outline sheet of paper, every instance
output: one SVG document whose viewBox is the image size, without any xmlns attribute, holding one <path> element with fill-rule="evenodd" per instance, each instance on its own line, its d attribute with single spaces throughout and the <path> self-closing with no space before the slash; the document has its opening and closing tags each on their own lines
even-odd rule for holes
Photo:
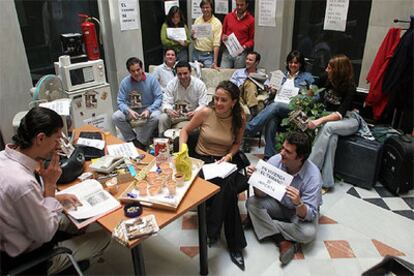
<svg viewBox="0 0 414 276">
<path fill-rule="evenodd" d="M 184 41 L 187 39 L 187 36 L 184 28 L 167 28 L 167 37 L 170 39 L 177 41 L 181 40 Z"/>
<path fill-rule="evenodd" d="M 108 155 L 115 156 L 128 157 L 135 158 L 139 155 L 137 150 L 132 142 L 130 142 L 128 143 L 117 144 L 109 145 L 107 147 Z"/>
<path fill-rule="evenodd" d="M 131 30 L 140 28 L 139 23 L 137 5 L 137 1 L 135 0 L 119 0 L 119 11 L 120 25 L 121 31 Z"/>
<path fill-rule="evenodd" d="M 276 11 L 276 0 L 259 0 L 259 4 L 258 23 L 259 26 L 268 26 L 272 27 L 276 26 L 276 21 L 275 17 Z"/>
<path fill-rule="evenodd" d="M 281 102 L 289 104 L 291 98 L 299 94 L 299 89 L 300 88 L 289 85 L 283 85 L 281 89 L 278 91 L 274 100 L 274 102 Z"/>
<path fill-rule="evenodd" d="M 290 185 L 293 178 L 294 177 L 281 170 L 260 159 L 256 167 L 256 171 L 252 174 L 248 181 L 248 183 L 272 197 L 280 201 L 286 193 L 286 186 Z"/>
<path fill-rule="evenodd" d="M 326 9 L 325 14 L 324 25 L 323 30 L 329 30 L 340 31 L 344 32 L 346 29 L 347 16 L 348 12 L 349 4 L 349 0 L 327 0 L 326 3 Z"/>
<path fill-rule="evenodd" d="M 110 130 L 111 128 L 111 123 L 107 118 L 107 114 L 102 114 L 97 116 L 89 118 L 83 120 L 83 123 L 86 124 L 92 125 L 100 129 L 105 130 Z"/>
<path fill-rule="evenodd" d="M 70 114 L 71 99 L 67 98 L 62 98 L 64 99 L 60 99 L 49 102 L 47 102 L 39 104 L 39 106 L 50 109 L 62 116 L 69 116 Z"/>
<path fill-rule="evenodd" d="M 237 170 L 237 166 L 234 164 L 227 162 L 223 162 L 221 163 L 213 163 L 207 164 L 202 167 L 205 181 L 206 180 L 212 179 L 217 177 L 224 178 L 231 174 L 232 173 Z"/>
<path fill-rule="evenodd" d="M 205 24 L 200 24 L 192 25 L 192 30 L 194 30 L 195 34 L 194 36 L 197 38 L 210 37 L 211 37 L 212 33 L 212 25 L 207 23 Z"/>
<path fill-rule="evenodd" d="M 201 0 L 192 0 L 192 7 L 191 5 L 192 9 L 192 19 L 195 19 L 202 15 L 202 12 L 199 5 L 200 5 Z"/>
<path fill-rule="evenodd" d="M 216 0 L 214 1 L 215 5 L 215 14 L 227 14 L 229 12 L 228 9 L 228 0 Z"/>
<path fill-rule="evenodd" d="M 100 150 L 103 150 L 105 146 L 105 142 L 104 140 L 92 139 L 85 138 L 79 137 L 77 141 L 77 145 L 89 146 L 90 147 L 96 148 Z"/>
<path fill-rule="evenodd" d="M 169 1 L 164 1 L 165 16 L 166 15 L 168 15 L 169 10 L 174 6 L 178 6 L 179 8 L 179 1 L 177 0 L 167 0 Z"/>
<path fill-rule="evenodd" d="M 238 55 L 244 51 L 244 49 L 240 44 L 237 38 L 234 33 L 231 33 L 228 37 L 226 41 L 224 41 L 224 43 L 229 52 L 232 57 L 237 57 Z"/>
<path fill-rule="evenodd" d="M 276 89 L 278 92 L 282 86 L 282 82 L 285 75 L 281 70 L 277 70 L 272 72 L 271 73 L 271 77 L 269 82 L 269 86 Z"/>
</svg>

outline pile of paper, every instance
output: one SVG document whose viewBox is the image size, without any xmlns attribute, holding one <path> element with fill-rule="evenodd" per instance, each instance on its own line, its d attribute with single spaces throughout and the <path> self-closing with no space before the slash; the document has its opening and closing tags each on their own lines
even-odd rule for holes
<svg viewBox="0 0 414 276">
<path fill-rule="evenodd" d="M 216 163 L 205 164 L 202 168 L 205 180 L 213 179 L 214 178 L 219 177 L 224 179 L 225 178 L 234 172 L 237 171 L 237 165 L 227 162 L 223 162 L 219 163 L 215 162 Z"/>
</svg>

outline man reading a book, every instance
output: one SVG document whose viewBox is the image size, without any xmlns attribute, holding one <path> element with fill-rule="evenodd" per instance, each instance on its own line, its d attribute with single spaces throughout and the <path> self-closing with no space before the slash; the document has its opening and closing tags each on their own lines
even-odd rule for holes
<svg viewBox="0 0 414 276">
<path fill-rule="evenodd" d="M 290 185 L 286 187 L 286 192 L 281 201 L 276 200 L 258 189 L 254 188 L 255 195 L 251 197 L 247 200 L 246 205 L 252 225 L 257 237 L 260 241 L 266 238 L 270 238 L 274 240 L 279 248 L 279 258 L 283 266 L 291 261 L 298 248 L 298 243 L 308 243 L 315 239 L 319 215 L 319 208 L 322 202 L 321 193 L 322 179 L 319 170 L 311 161 L 307 159 L 311 151 L 311 143 L 309 138 L 305 133 L 297 132 L 293 132 L 288 134 L 279 154 L 273 156 L 267 162 L 293 176 L 293 179 Z M 252 166 L 248 166 L 248 175 L 251 175 L 256 169 Z"/>
<path fill-rule="evenodd" d="M 62 204 L 76 206 L 79 202 L 75 196 L 67 194 L 55 195 L 56 183 L 62 173 L 57 152 L 60 147 L 61 132 L 63 125 L 62 119 L 56 112 L 45 108 L 37 107 L 30 110 L 22 120 L 16 134 L 13 138 L 14 144 L 8 144 L 4 151 L 0 151 L 0 220 L 1 224 L 0 233 L 1 238 L 0 247 L 2 272 L 20 264 L 29 254 L 35 256 L 58 245 L 71 249 L 76 260 L 86 260 L 91 257 L 99 256 L 109 243 L 110 237 L 103 231 L 92 232 L 74 237 L 73 235 L 64 235 L 73 239 L 63 240 L 62 230 L 73 232 L 70 228 L 69 220 L 62 213 Z M 70 263 L 69 259 L 61 255 L 53 258 L 51 265 L 44 263 L 37 267 L 35 271 L 30 271 L 30 274 L 38 273 L 45 274 L 60 272 L 68 267 Z M 44 161 L 51 158 L 49 165 L 45 168 Z M 87 264 L 88 260 L 82 263 Z"/>
</svg>

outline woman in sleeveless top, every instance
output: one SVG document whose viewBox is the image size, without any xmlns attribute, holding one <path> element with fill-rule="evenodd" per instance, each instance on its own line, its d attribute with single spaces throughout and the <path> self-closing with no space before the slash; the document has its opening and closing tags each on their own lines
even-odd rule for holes
<svg viewBox="0 0 414 276">
<path fill-rule="evenodd" d="M 241 108 L 239 101 L 240 92 L 238 87 L 229 81 L 223 81 L 217 86 L 213 100 L 213 104 L 198 111 L 187 125 L 182 130 L 180 134 L 180 144 L 187 143 L 189 134 L 194 130 L 200 128 L 200 133 L 195 151 L 195 157 L 203 160 L 207 163 L 218 162 L 231 162 L 233 157 L 239 150 L 246 122 L 245 116 Z M 238 194 L 247 188 L 247 182 L 243 175 L 235 172 L 223 179 L 219 178 L 210 179 L 209 181 L 221 187 L 220 192 L 207 201 L 207 232 L 209 239 L 209 246 L 219 239 L 222 224 L 224 224 L 225 235 L 231 259 L 238 267 L 244 270 L 244 262 L 242 250 L 247 245 L 242 226 L 238 206 Z"/>
</svg>

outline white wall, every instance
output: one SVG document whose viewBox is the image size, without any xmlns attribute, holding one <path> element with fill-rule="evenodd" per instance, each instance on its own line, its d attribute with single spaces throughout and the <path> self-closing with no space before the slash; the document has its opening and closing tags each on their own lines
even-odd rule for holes
<svg viewBox="0 0 414 276">
<path fill-rule="evenodd" d="M 104 45 L 106 69 L 108 76 L 108 80 L 111 85 L 111 89 L 114 108 L 115 111 L 117 109 L 116 98 L 120 81 L 128 74 L 125 64 L 128 58 L 134 56 L 139 58 L 144 62 L 142 35 L 141 29 L 121 31 L 119 14 L 118 1 L 110 0 L 99 0 L 98 5 L 102 26 Z M 138 19 L 140 22 L 139 0 L 136 0 L 138 11 Z"/>
<path fill-rule="evenodd" d="M 6 0 L 0 1 L 0 119 L 0 127 L 6 143 L 10 142 L 13 134 L 12 121 L 15 114 L 20 111 L 27 110 L 30 99 L 29 90 L 32 86 L 32 81 L 30 76 L 30 72 L 21 33 L 14 1 Z"/>
</svg>

